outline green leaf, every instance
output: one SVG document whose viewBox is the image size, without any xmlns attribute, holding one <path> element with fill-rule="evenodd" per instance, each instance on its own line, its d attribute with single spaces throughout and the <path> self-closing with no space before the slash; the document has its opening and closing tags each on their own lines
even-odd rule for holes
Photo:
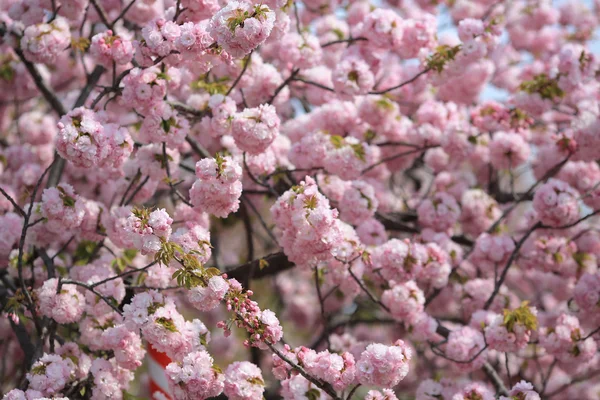
<svg viewBox="0 0 600 400">
<path fill-rule="evenodd" d="M 536 315 L 532 312 L 530 307 L 528 305 L 528 301 L 523 301 L 521 306 L 512 311 L 505 309 L 503 313 L 504 315 L 503 323 L 506 327 L 509 332 L 513 332 L 516 323 L 523 326 L 529 330 L 537 330 L 537 319 Z"/>
<path fill-rule="evenodd" d="M 147 309 L 147 313 L 150 315 L 154 314 L 158 309 L 165 306 L 165 304 L 163 303 L 152 303 Z"/>
<path fill-rule="evenodd" d="M 367 142 L 371 142 L 377 135 L 377 134 L 374 130 L 370 129 L 369 129 L 365 132 L 364 136 L 364 140 Z"/>
<path fill-rule="evenodd" d="M 345 35 L 343 31 L 337 28 L 333 28 L 332 31 L 336 36 L 338 40 L 343 40 L 345 37 Z"/>
<path fill-rule="evenodd" d="M 269 266 L 269 262 L 266 260 L 261 258 L 259 261 L 259 269 L 262 270 L 267 267 Z"/>
<path fill-rule="evenodd" d="M 315 388 L 310 388 L 305 394 L 308 400 L 317 400 L 320 398 L 320 394 L 321 394 L 319 390 Z"/>
<path fill-rule="evenodd" d="M 57 190 L 59 191 L 59 197 L 60 197 L 62 201 L 64 206 L 73 208 L 75 205 L 76 200 L 65 192 L 65 191 L 61 186 L 57 186 Z"/>
<path fill-rule="evenodd" d="M 390 111 L 394 110 L 394 106 L 392 102 L 387 98 L 382 96 L 377 100 L 376 101 L 376 105 L 380 108 Z"/>
<path fill-rule="evenodd" d="M 538 93 L 542 99 L 555 100 L 555 99 L 564 97 L 565 93 L 558 85 L 558 78 L 549 78 L 545 73 L 536 75 L 532 80 L 522 82 L 519 87 L 520 90 L 530 94 Z"/>
<path fill-rule="evenodd" d="M 264 386 L 264 381 L 259 377 L 253 377 L 246 379 L 250 384 Z"/>
<path fill-rule="evenodd" d="M 335 148 L 338 149 L 344 146 L 345 142 L 344 138 L 338 135 L 331 135 L 330 137 L 330 141 Z"/>
<path fill-rule="evenodd" d="M 316 196 L 314 195 L 310 197 L 309 197 L 304 200 L 304 209 L 311 210 L 317 209 L 316 208 L 318 204 L 318 200 Z"/>
<path fill-rule="evenodd" d="M 75 39 L 71 39 L 71 47 L 75 50 L 83 53 L 87 50 L 90 45 L 90 41 L 89 39 L 84 37 L 82 37 Z"/>
<path fill-rule="evenodd" d="M 200 344 L 204 346 L 208 345 L 207 344 L 207 333 L 204 333 L 199 335 L 200 339 Z"/>
<path fill-rule="evenodd" d="M 159 317 L 154 321 L 158 324 L 162 326 L 166 329 L 171 332 L 178 332 L 178 331 L 172 319 L 164 317 Z"/>
<path fill-rule="evenodd" d="M 91 262 L 95 252 L 97 246 L 96 242 L 86 240 L 82 240 L 77 246 L 75 252 L 75 261 L 76 259 L 75 265 L 85 265 Z"/>
<path fill-rule="evenodd" d="M 169 82 L 170 78 L 165 72 L 160 72 L 156 74 L 157 76 L 156 80 L 157 79 L 161 79 Z"/>
<path fill-rule="evenodd" d="M 166 169 L 167 162 L 169 161 L 173 161 L 173 157 L 167 154 L 166 158 L 162 155 L 164 154 L 154 154 L 154 160 L 160 162 L 161 166 L 162 169 Z"/>
<path fill-rule="evenodd" d="M 357 144 L 352 144 L 351 147 L 354 151 L 354 155 L 363 162 L 366 162 L 366 153 L 364 148 L 362 144 L 360 143 L 355 143 Z"/>
<path fill-rule="evenodd" d="M 42 364 L 32 367 L 31 372 L 34 375 L 42 375 L 46 373 L 46 366 L 45 364 Z"/>
<path fill-rule="evenodd" d="M 172 126 L 175 126 L 176 128 L 177 123 L 176 119 L 174 117 L 170 117 L 168 120 L 162 119 L 161 120 L 161 126 L 164 132 L 168 134 L 169 133 Z"/>
<path fill-rule="evenodd" d="M 460 51 L 461 45 L 454 46 L 442 45 L 436 48 L 436 52 L 428 57 L 426 62 L 428 68 L 434 70 L 440 74 L 448 62 L 454 60 L 459 51 Z"/>
<path fill-rule="evenodd" d="M 227 20 L 227 25 L 230 31 L 233 32 L 239 27 L 244 27 L 244 21 L 248 18 L 250 17 L 247 11 L 243 11 L 239 9 L 237 9 L 234 15 Z"/>
<path fill-rule="evenodd" d="M 0 66 L 0 80 L 7 81 L 5 82 L 10 82 L 14 79 L 15 75 L 15 71 L 10 64 L 11 63 L 6 63 L 1 65 Z"/>
</svg>

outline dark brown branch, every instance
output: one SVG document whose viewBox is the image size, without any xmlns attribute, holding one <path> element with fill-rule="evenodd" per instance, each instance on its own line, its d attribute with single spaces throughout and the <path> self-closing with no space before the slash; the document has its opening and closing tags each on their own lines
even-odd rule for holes
<svg viewBox="0 0 600 400">
<path fill-rule="evenodd" d="M 126 15 L 126 14 L 136 1 L 137 0 L 131 0 L 130 4 L 129 2 L 128 4 L 108 27 L 111 29 L 112 29 L 117 22 Z"/>
<path fill-rule="evenodd" d="M 334 89 L 316 82 L 311 81 L 303 79 L 304 78 L 294 78 L 293 81 L 297 82 L 301 82 L 306 84 L 314 86 L 327 91 L 333 92 L 335 91 Z"/>
<path fill-rule="evenodd" d="M 97 0 L 90 0 L 90 1 L 97 13 L 102 23 L 108 27 L 112 27 L 108 20 L 108 18 L 105 11 L 102 6 L 98 4 Z"/>
<path fill-rule="evenodd" d="M 491 305 L 494 299 L 498 293 L 504 281 L 511 266 L 518 254 L 522 246 L 530 235 L 536 230 L 542 227 L 541 223 L 538 222 L 525 233 L 522 238 L 518 241 L 505 266 L 501 274 L 499 280 L 495 284 L 494 290 L 484 305 L 484 309 L 487 310 Z"/>
<path fill-rule="evenodd" d="M 326 44 L 321 45 L 322 48 L 328 47 L 337 44 L 344 43 L 348 43 L 350 44 L 357 41 L 367 41 L 368 39 L 364 37 L 359 37 L 355 38 L 349 37 L 351 38 L 337 40 L 325 43 Z"/>
<path fill-rule="evenodd" d="M 54 111 L 61 117 L 67 112 L 64 106 L 60 101 L 54 92 L 45 84 L 43 79 L 35 65 L 26 59 L 22 51 L 18 46 L 14 50 L 29 72 L 33 79 L 38 89 Z"/>
<path fill-rule="evenodd" d="M 235 80 L 232 85 L 228 90 L 225 95 L 228 96 L 233 90 L 237 85 L 245 73 L 247 69 L 251 62 L 252 52 L 250 52 L 250 53 L 246 58 L 242 60 L 243 64 L 243 66 L 242 70 Z"/>
<path fill-rule="evenodd" d="M 293 80 L 300 71 L 300 69 L 293 69 L 289 77 L 281 84 L 277 87 L 272 96 L 266 103 L 271 104 L 275 99 L 280 92 Z"/>
<path fill-rule="evenodd" d="M 282 251 L 278 253 L 274 253 L 260 259 L 257 259 L 226 271 L 228 278 L 234 278 L 242 283 L 246 276 L 253 268 L 255 272 L 253 278 L 258 279 L 269 276 L 275 275 L 279 273 L 292 268 L 295 264 L 291 263 Z M 264 264 L 265 260 L 269 265 L 260 270 L 261 259 Z"/>
</svg>

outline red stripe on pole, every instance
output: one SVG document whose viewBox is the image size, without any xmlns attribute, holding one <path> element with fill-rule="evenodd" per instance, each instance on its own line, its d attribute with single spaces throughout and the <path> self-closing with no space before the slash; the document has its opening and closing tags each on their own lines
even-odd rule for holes
<svg viewBox="0 0 600 400">
<path fill-rule="evenodd" d="M 159 364 L 164 368 L 167 368 L 165 367 L 173 361 L 164 353 L 158 351 L 150 344 L 149 344 L 147 349 L 150 356 Z"/>
<path fill-rule="evenodd" d="M 151 379 L 150 380 L 150 393 L 152 398 L 154 399 L 155 397 L 154 398 L 155 393 L 160 393 L 166 397 L 164 398 L 171 399 L 170 395 L 163 390 Z"/>
</svg>

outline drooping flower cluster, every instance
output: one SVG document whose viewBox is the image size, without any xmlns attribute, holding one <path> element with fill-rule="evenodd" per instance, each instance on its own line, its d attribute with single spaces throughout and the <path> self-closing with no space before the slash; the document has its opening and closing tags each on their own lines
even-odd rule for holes
<svg viewBox="0 0 600 400">
<path fill-rule="evenodd" d="M 276 223 L 279 240 L 288 258 L 293 262 L 302 266 L 309 265 L 314 262 L 329 260 L 333 258 L 335 249 L 342 238 L 339 223 L 337 209 L 331 209 L 328 199 L 319 192 L 315 180 L 307 176 L 300 184 L 284 193 L 271 208 L 272 213 Z"/>
<path fill-rule="evenodd" d="M 251 154 L 259 154 L 265 151 L 277 136 L 279 132 L 279 118 L 276 113 L 276 109 L 271 105 L 262 105 L 256 108 L 248 108 L 241 112 L 234 115 L 231 128 L 233 137 L 240 150 L 245 151 Z"/>
<path fill-rule="evenodd" d="M 267 5 L 259 4 L 252 5 L 250 2 L 242 2 L 234 1 L 229 3 L 212 17 L 209 31 L 211 35 L 224 50 L 234 57 L 240 57 L 248 54 L 267 39 L 273 29 L 275 21 L 275 14 Z"/>
<path fill-rule="evenodd" d="M 261 397 L 264 391 L 264 383 L 261 370 L 255 364 L 245 361 L 243 362 L 235 362 L 230 364 L 224 374 L 225 378 L 224 383 L 224 393 L 229 399 L 236 400 L 253 400 Z"/>
<path fill-rule="evenodd" d="M 243 292 L 241 284 L 234 279 L 229 279 L 229 290 L 225 298 L 225 303 L 228 310 L 235 314 L 232 319 L 237 326 L 247 331 L 250 338 L 243 343 L 249 345 L 264 349 L 280 341 L 283 336 L 283 330 L 277 317 L 274 312 L 268 309 L 261 310 L 257 303 L 249 298 L 253 293 L 250 291 Z M 222 321 L 216 325 L 225 329 L 226 334 L 229 335 L 230 331 L 227 324 Z"/>
<path fill-rule="evenodd" d="M 133 148 L 132 142 L 127 129 L 114 124 L 108 123 L 97 114 L 87 108 L 79 107 L 70 112 L 61 119 L 58 125 L 59 130 L 56 140 L 56 148 L 58 153 L 76 166 L 85 168 L 104 167 L 118 168 L 129 156 Z"/>
<path fill-rule="evenodd" d="M 493 317 L 491 323 L 485 329 L 485 335 L 486 341 L 490 348 L 496 350 L 503 352 L 515 352 L 525 347 L 528 343 L 532 334 L 537 328 L 537 317 L 536 319 L 537 309 L 528 307 L 526 303 L 514 310 L 505 310 L 502 316 L 498 315 Z"/>
<path fill-rule="evenodd" d="M 167 366 L 166 373 L 169 385 L 175 398 L 179 400 L 204 399 L 217 396 L 223 391 L 225 377 L 213 365 L 213 358 L 205 351 L 197 351 L 186 355 L 181 363 L 172 363 Z"/>
<path fill-rule="evenodd" d="M 20 46 L 26 58 L 31 62 L 51 64 L 55 62 L 58 56 L 70 45 L 71 35 L 68 21 L 61 17 L 59 17 L 50 23 L 40 23 L 36 25 L 30 25 L 26 28 L 20 41 Z"/>
<path fill-rule="evenodd" d="M 203 350 L 205 345 L 211 340 L 206 326 L 199 320 L 188 321 L 178 312 L 172 299 L 166 298 L 157 292 L 144 292 L 134 296 L 129 304 L 124 307 L 123 314 L 125 326 L 129 329 L 139 329 L 143 338 L 157 351 L 164 353 L 173 360 L 179 361 L 192 352 Z"/>
<path fill-rule="evenodd" d="M 44 315 L 55 320 L 58 323 L 64 324 L 77 322 L 81 319 L 86 303 L 84 295 L 77 290 L 76 286 L 72 285 L 62 285 L 59 291 L 58 287 L 59 283 L 57 278 L 46 280 L 42 286 L 37 290 L 37 294 L 40 312 Z"/>
<path fill-rule="evenodd" d="M 113 62 L 119 65 L 125 65 L 132 60 L 134 51 L 132 42 L 126 38 L 119 35 L 115 35 L 112 30 L 107 30 L 107 31 L 93 35 L 89 51 L 94 60 L 106 68 L 111 67 Z"/>
<path fill-rule="evenodd" d="M 302 348 L 296 355 L 299 361 L 310 375 L 329 383 L 333 386 L 335 390 L 343 390 L 353 383 L 355 378 L 356 370 L 354 357 L 349 353 L 333 354 L 328 351 L 324 351 L 318 353 L 310 349 Z"/>
<path fill-rule="evenodd" d="M 199 161 L 196 165 L 196 173 L 197 179 L 190 190 L 190 199 L 195 208 L 222 218 L 227 217 L 230 213 L 238 211 L 239 206 L 239 201 L 242 191 L 242 184 L 240 181 L 242 173 L 242 169 L 238 162 L 228 156 L 223 157 L 218 154 L 216 159 L 204 159 Z"/>
<path fill-rule="evenodd" d="M 410 347 L 400 339 L 391 346 L 387 346 L 379 343 L 370 344 L 361 355 L 356 364 L 358 382 L 364 385 L 373 386 L 378 386 L 386 388 L 392 388 L 405 378 L 409 370 L 409 363 L 412 358 L 412 351 Z"/>
<path fill-rule="evenodd" d="M 533 205 L 541 222 L 548 226 L 555 227 L 571 224 L 577 220 L 580 214 L 578 200 L 579 195 L 575 190 L 563 181 L 552 179 L 537 190 L 534 196 Z"/>
<path fill-rule="evenodd" d="M 123 228 L 128 236 L 132 245 L 143 253 L 141 254 L 154 253 L 160 250 L 163 243 L 169 240 L 172 230 L 171 225 L 173 220 L 168 214 L 165 209 L 160 209 L 152 211 L 145 209 L 133 209 L 127 220 L 126 224 Z"/>
</svg>

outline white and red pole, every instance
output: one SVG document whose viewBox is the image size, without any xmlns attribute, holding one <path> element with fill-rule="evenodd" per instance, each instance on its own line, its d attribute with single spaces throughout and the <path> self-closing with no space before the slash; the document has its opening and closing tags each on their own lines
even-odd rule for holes
<svg viewBox="0 0 600 400">
<path fill-rule="evenodd" d="M 147 357 L 149 374 L 150 394 L 152 399 L 164 399 L 173 400 L 169 389 L 165 370 L 167 365 L 172 362 L 166 354 L 159 352 L 152 347 L 152 345 L 148 344 L 147 351 Z"/>
</svg>

